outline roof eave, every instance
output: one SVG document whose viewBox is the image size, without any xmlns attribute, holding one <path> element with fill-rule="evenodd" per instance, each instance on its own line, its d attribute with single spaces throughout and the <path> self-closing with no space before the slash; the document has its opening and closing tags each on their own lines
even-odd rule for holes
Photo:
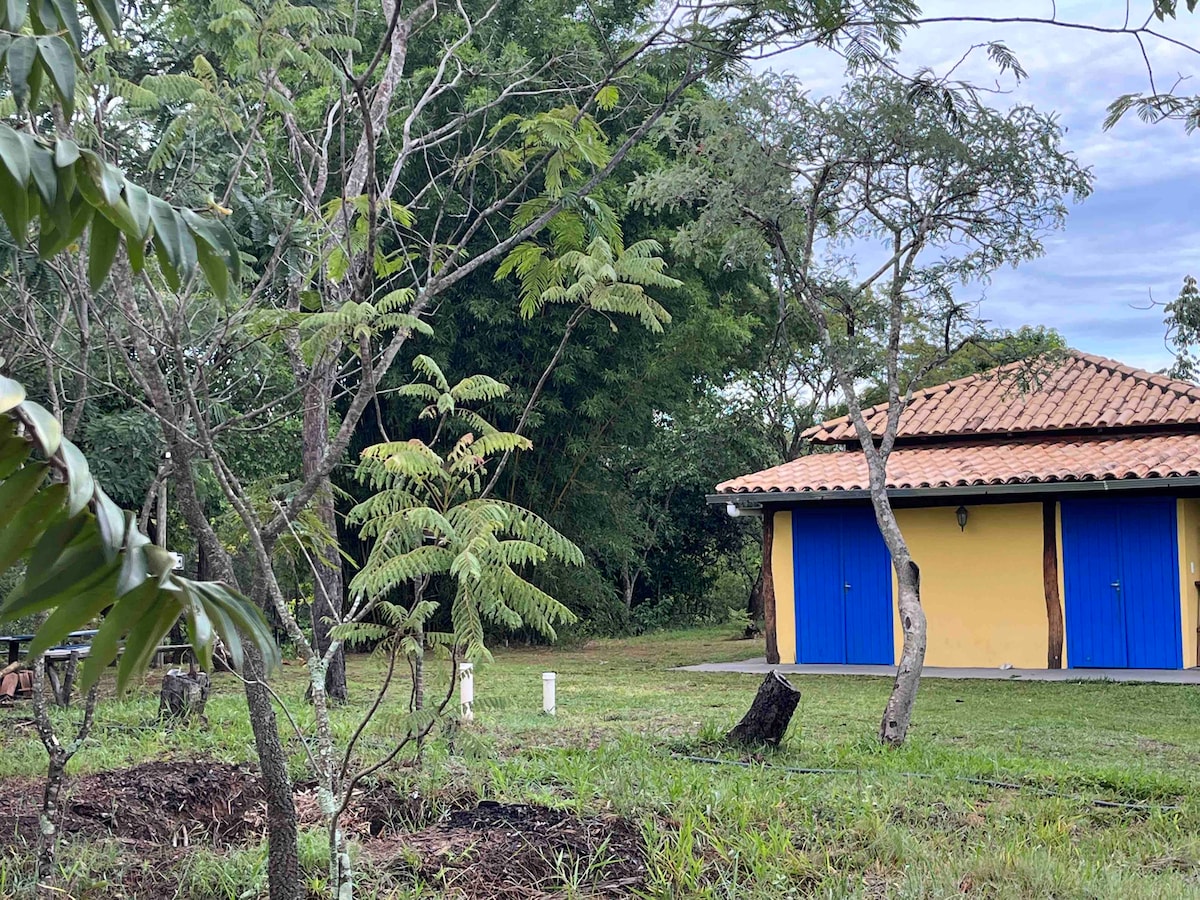
<svg viewBox="0 0 1200 900">
<path fill-rule="evenodd" d="M 1094 481 L 1059 481 L 958 486 L 930 488 L 907 488 L 889 489 L 888 494 L 891 499 L 947 499 L 953 497 L 974 497 L 1075 493 L 1105 493 L 1116 491 L 1179 489 L 1200 489 L 1200 476 L 1178 476 L 1161 478 L 1100 480 Z M 757 509 L 763 507 L 798 503 L 870 500 L 870 490 L 799 491 L 731 491 L 706 495 L 706 502 L 711 505 L 732 505 L 740 509 Z"/>
</svg>

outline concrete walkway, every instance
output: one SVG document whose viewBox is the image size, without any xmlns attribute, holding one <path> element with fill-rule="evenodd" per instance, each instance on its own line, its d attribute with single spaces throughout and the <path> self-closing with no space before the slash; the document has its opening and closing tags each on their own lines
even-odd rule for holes
<svg viewBox="0 0 1200 900">
<path fill-rule="evenodd" d="M 1200 669 L 1173 670 L 1159 669 L 1024 669 L 924 667 L 923 678 L 1012 680 L 1057 682 L 1091 680 L 1125 682 L 1143 682 L 1173 684 L 1200 684 Z M 800 664 L 771 666 L 761 657 L 740 662 L 728 663 L 714 663 L 680 667 L 680 671 L 711 673 L 734 673 L 763 675 L 773 670 L 786 674 L 807 675 L 838 675 L 895 677 L 895 666 L 879 665 L 830 665 Z"/>
</svg>

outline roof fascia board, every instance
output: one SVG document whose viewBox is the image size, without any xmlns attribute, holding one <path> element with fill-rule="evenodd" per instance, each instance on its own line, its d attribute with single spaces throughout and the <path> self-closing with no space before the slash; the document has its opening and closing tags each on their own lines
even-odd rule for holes
<svg viewBox="0 0 1200 900">
<path fill-rule="evenodd" d="M 1068 482 L 1050 482 L 922 488 L 890 489 L 887 494 L 891 499 L 972 497 L 1076 493 L 1092 493 L 1101 494 L 1116 491 L 1159 490 L 1175 488 L 1184 489 L 1200 489 L 1200 476 Z M 706 503 L 714 505 L 732 504 L 742 509 L 755 509 L 766 505 L 867 500 L 872 496 L 870 490 L 838 490 L 832 491 L 764 491 L 719 493 L 706 495 Z"/>
</svg>

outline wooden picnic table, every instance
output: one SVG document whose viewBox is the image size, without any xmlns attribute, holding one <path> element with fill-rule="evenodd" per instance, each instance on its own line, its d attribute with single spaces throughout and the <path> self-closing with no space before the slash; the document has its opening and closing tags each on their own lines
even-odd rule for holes
<svg viewBox="0 0 1200 900">
<path fill-rule="evenodd" d="M 25 635 L 0 635 L 0 644 L 7 644 L 7 658 L 9 664 L 17 662 L 20 657 L 20 645 L 30 643 L 36 635 L 30 634 Z M 68 641 L 75 639 L 90 638 L 98 634 L 97 630 L 72 631 L 68 636 Z"/>
</svg>

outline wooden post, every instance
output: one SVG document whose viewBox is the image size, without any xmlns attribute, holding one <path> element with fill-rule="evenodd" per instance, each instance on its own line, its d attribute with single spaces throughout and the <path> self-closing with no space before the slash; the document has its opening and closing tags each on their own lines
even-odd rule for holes
<svg viewBox="0 0 1200 900">
<path fill-rule="evenodd" d="M 1043 568 L 1044 592 L 1048 621 L 1048 649 L 1047 666 L 1051 669 L 1061 669 L 1064 634 L 1064 625 L 1058 577 L 1057 520 L 1056 512 L 1057 500 L 1043 500 Z"/>
<path fill-rule="evenodd" d="M 768 506 L 762 510 L 762 590 L 764 625 L 766 648 L 766 660 L 768 664 L 777 665 L 780 661 L 776 623 L 776 601 L 772 562 L 774 519 L 774 513 Z"/>
</svg>

